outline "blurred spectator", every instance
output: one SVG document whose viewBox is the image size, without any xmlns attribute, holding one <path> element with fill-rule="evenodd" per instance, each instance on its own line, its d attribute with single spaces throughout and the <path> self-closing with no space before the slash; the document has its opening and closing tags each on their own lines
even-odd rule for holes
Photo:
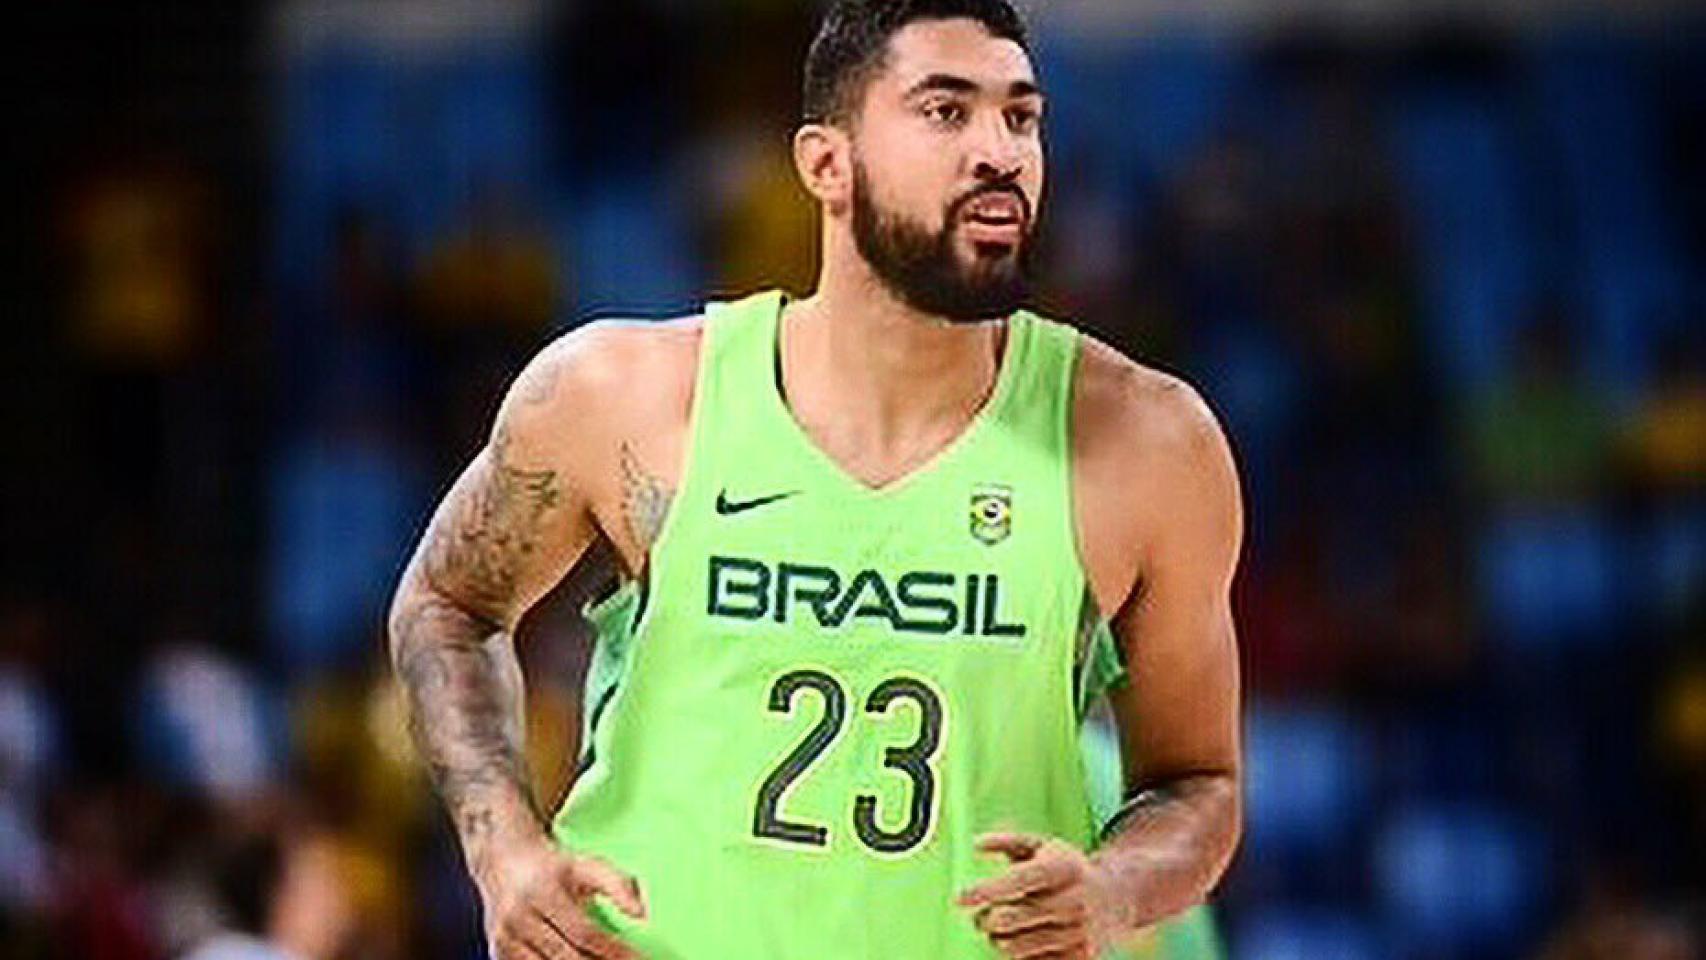
<svg viewBox="0 0 1706 960">
<path fill-rule="evenodd" d="M 1657 909 L 1638 898 L 1602 890 L 1574 917 L 1548 939 L 1546 944 L 1535 956 L 1535 960 L 1697 960 L 1706 948 L 1699 931 L 1682 912 Z"/>
<path fill-rule="evenodd" d="M 1677 493 L 1706 491 L 1706 336 L 1697 329 L 1679 331 L 1661 345 L 1654 381 L 1632 424 L 1630 435 L 1631 455 L 1638 479 L 1657 490 Z"/>
<path fill-rule="evenodd" d="M 349 941 L 355 915 L 328 842 L 308 835 L 289 835 L 264 831 L 225 839 L 212 853 L 201 878 L 213 902 L 211 930 L 197 938 L 183 960 L 334 960 Z"/>
<path fill-rule="evenodd" d="M 323 300 L 327 315 L 294 318 L 293 353 L 300 359 L 286 396 L 289 424 L 270 464 L 267 603 L 269 632 L 278 663 L 293 672 L 347 666 L 366 655 L 420 503 L 413 439 L 435 427 L 433 396 L 410 396 L 423 366 L 419 334 L 406 310 L 394 237 L 385 221 L 355 208 L 342 217 L 332 255 L 331 288 Z"/>
<path fill-rule="evenodd" d="M 1698 888 L 1706 885 L 1706 651 L 1699 642 L 1706 624 L 1706 603 L 1696 607 L 1692 618 L 1680 622 L 1678 652 L 1673 659 L 1665 661 L 1653 694 L 1652 716 L 1656 755 L 1662 765 L 1660 783 L 1664 818 L 1669 824 L 1662 848 L 1685 882 Z"/>
<path fill-rule="evenodd" d="M 555 318 L 558 298 L 555 253 L 540 224 L 534 222 L 516 197 L 496 183 L 481 185 L 453 228 L 427 256 L 419 273 L 415 295 L 421 319 L 448 333 L 486 327 L 531 338 L 536 336 Z"/>
<path fill-rule="evenodd" d="M 41 668 L 50 654 L 48 613 L 41 604 L 9 598 L 0 603 L 0 945 L 15 936 L 22 943 L 33 932 L 25 920 L 42 914 L 51 906 L 54 889 L 53 850 L 43 833 L 42 824 L 53 789 L 57 787 L 67 769 L 65 745 L 60 719 Z M 7 928 L 16 925 L 17 931 L 9 936 Z M 0 957 L 8 956 L 0 946 Z"/>
<path fill-rule="evenodd" d="M 704 155 L 697 164 L 708 173 L 709 188 L 704 198 L 713 228 L 713 243 L 722 266 L 717 289 L 736 291 L 777 285 L 792 291 L 809 291 L 817 275 L 817 218 L 793 168 L 791 155 L 773 147 L 783 134 L 757 122 L 729 127 L 703 146 Z"/>
<path fill-rule="evenodd" d="M 206 337 L 211 311 L 207 256 L 208 207 L 205 187 L 175 168 L 140 168 L 112 170 L 81 185 L 70 204 L 65 227 L 73 258 L 73 313 L 79 342 L 92 354 L 111 364 L 132 369 L 159 369 L 179 365 Z"/>
<path fill-rule="evenodd" d="M 1470 425 L 1472 467 L 1479 486 L 1496 504 L 1578 502 L 1606 489 L 1614 462 L 1614 423 L 1610 410 L 1581 373 L 1566 318 L 1556 311 L 1539 316 L 1525 329 L 1515 366 L 1475 407 Z"/>
<path fill-rule="evenodd" d="M 306 295 L 283 319 L 286 355 L 285 409 L 289 415 L 289 435 L 325 436 L 333 433 L 382 434 L 398 429 L 411 402 L 409 390 L 418 348 L 411 342 L 398 239 L 389 220 L 360 206 L 350 206 L 339 215 L 328 253 L 327 289 Z"/>
<path fill-rule="evenodd" d="M 1353 644 L 1350 627 L 1329 595 L 1330 575 L 1325 563 L 1322 533 L 1300 516 L 1290 519 L 1270 542 L 1263 554 L 1253 557 L 1234 594 L 1240 627 L 1240 638 L 1252 690 L 1278 700 L 1312 692 L 1335 689 L 1346 680 Z"/>
<path fill-rule="evenodd" d="M 350 666 L 370 655 L 382 619 L 389 584 L 405 560 L 406 540 L 417 521 L 422 489 L 413 463 L 392 445 L 349 436 L 294 446 L 281 451 L 272 478 L 272 500 L 269 506 L 270 549 L 267 591 L 271 635 L 276 662 L 295 674 Z"/>
<path fill-rule="evenodd" d="M 0 798 L 34 801 L 53 783 L 62 763 L 63 739 L 57 714 L 42 678 L 42 663 L 51 656 L 49 614 L 41 605 L 13 600 L 0 606 Z"/>
<path fill-rule="evenodd" d="M 1549 870 L 1537 830 L 1506 810 L 1472 803 L 1417 804 L 1398 812 L 1378 831 L 1374 852 L 1375 885 L 1382 901 L 1387 924 L 1395 939 L 1395 957 L 1508 955 L 1522 943 L 1532 927 L 1535 907 L 1544 901 Z"/>
<path fill-rule="evenodd" d="M 78 957 L 82 960 L 159 960 L 161 951 L 156 934 L 144 854 L 158 814 L 158 798 L 141 789 L 109 788 L 69 797 L 58 815 L 59 825 L 54 838 L 55 883 L 48 915 L 50 956 Z"/>
<path fill-rule="evenodd" d="M 135 708 L 141 739 L 140 750 L 154 781 L 236 806 L 259 799 L 280 784 L 285 740 L 277 703 L 241 665 L 194 642 L 174 641 L 162 646 L 143 668 Z"/>
<path fill-rule="evenodd" d="M 1378 592 L 1356 610 L 1354 632 L 1360 641 L 1356 653 L 1360 673 L 1371 681 L 1372 689 L 1388 703 L 1400 703 L 1469 682 L 1479 649 L 1463 560 L 1461 532 L 1444 505 L 1436 503 L 1416 509 L 1398 534 L 1394 561 Z"/>
<path fill-rule="evenodd" d="M 48 907 L 51 887 L 50 851 L 37 830 L 34 807 L 20 797 L 0 793 L 0 929 L 5 928 L 4 919 L 31 916 Z"/>
<path fill-rule="evenodd" d="M 406 856 L 410 839 L 419 833 L 432 811 L 419 766 L 407 738 L 398 691 L 390 677 L 375 681 L 364 675 L 327 674 L 298 687 L 290 707 L 297 762 L 297 782 L 315 797 L 317 812 L 332 830 L 383 860 L 401 860 Z"/>
</svg>

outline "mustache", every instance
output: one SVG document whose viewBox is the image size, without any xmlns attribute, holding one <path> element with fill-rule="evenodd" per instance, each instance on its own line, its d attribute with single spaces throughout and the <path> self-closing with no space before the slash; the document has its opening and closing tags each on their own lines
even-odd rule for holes
<svg viewBox="0 0 1706 960">
<path fill-rule="evenodd" d="M 946 223 L 951 224 L 958 222 L 967 206 L 984 196 L 1000 194 L 1009 194 L 1020 203 L 1023 223 L 1027 226 L 1032 222 L 1032 208 L 1028 197 L 1020 187 L 1012 183 L 987 183 L 975 188 L 953 202 L 948 209 Z"/>
</svg>

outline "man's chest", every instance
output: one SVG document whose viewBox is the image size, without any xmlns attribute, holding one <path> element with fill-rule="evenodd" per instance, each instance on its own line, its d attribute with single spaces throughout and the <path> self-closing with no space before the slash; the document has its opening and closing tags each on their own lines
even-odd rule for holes
<svg viewBox="0 0 1706 960">
<path fill-rule="evenodd" d="M 649 430 L 631 432 L 616 443 L 593 507 L 601 530 L 627 573 L 635 575 L 646 566 L 668 512 L 693 510 L 695 525 L 704 522 L 714 533 L 714 542 L 787 552 L 787 545 L 848 539 L 871 543 L 873 535 L 896 557 L 951 554 L 970 570 L 979 558 L 1021 552 L 1022 534 L 1045 524 L 1068 531 L 1071 556 L 1054 559 L 1077 562 L 1102 614 L 1112 617 L 1132 591 L 1138 577 L 1142 514 L 1128 506 L 1130 497 L 1115 466 L 1081 458 L 1070 471 L 1070 497 L 1028 487 L 992 470 L 989 477 L 937 485 L 932 498 L 886 504 L 831 489 L 799 490 L 789 483 L 739 482 L 720 477 L 705 485 L 713 497 L 706 503 L 681 503 L 688 436 L 685 423 L 659 423 Z M 810 566 L 808 557 L 793 558 Z M 804 551 L 821 557 L 824 551 Z"/>
</svg>

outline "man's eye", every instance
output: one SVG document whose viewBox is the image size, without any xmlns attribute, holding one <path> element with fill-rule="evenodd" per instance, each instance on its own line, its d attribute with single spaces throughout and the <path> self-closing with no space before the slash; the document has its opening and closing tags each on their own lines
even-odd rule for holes
<svg viewBox="0 0 1706 960">
<path fill-rule="evenodd" d="M 1025 108 L 1016 108 L 1008 111 L 1008 121 L 1011 129 L 1017 132 L 1027 133 L 1036 129 L 1040 122 L 1040 115 L 1038 111 Z"/>
<path fill-rule="evenodd" d="M 943 102 L 930 105 L 926 108 L 926 112 L 933 121 L 946 125 L 952 125 L 960 123 L 965 118 L 965 110 L 960 104 L 949 102 Z"/>
</svg>

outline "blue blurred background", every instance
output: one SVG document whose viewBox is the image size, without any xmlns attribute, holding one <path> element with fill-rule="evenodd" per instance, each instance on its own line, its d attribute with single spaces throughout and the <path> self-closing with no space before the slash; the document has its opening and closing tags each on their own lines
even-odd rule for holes
<svg viewBox="0 0 1706 960">
<path fill-rule="evenodd" d="M 662 315 L 771 284 L 806 292 L 815 276 L 815 218 L 785 152 L 816 9 L 806 2 L 343 0 L 145 3 L 46 4 L 7 15 L 4 152 L 14 186 L 0 212 L 7 300 L 0 378 L 7 471 L 0 502 L 0 958 L 164 959 L 254 915 L 310 958 L 469 958 L 480 954 L 476 914 L 451 835 L 412 760 L 381 654 L 384 603 L 426 510 L 480 441 L 507 380 L 550 336 L 596 315 Z M 1060 1 L 1033 5 L 1052 149 L 1042 305 L 1200 386 L 1227 423 L 1246 481 L 1251 534 L 1236 597 L 1249 699 L 1247 840 L 1217 902 L 1236 958 L 1688 958 L 1702 956 L 1706 890 L 1706 30 L 1687 4 Z M 576 611 L 611 575 L 595 557 L 525 624 L 532 759 L 544 798 L 561 797 L 571 768 L 587 636 Z"/>
</svg>

